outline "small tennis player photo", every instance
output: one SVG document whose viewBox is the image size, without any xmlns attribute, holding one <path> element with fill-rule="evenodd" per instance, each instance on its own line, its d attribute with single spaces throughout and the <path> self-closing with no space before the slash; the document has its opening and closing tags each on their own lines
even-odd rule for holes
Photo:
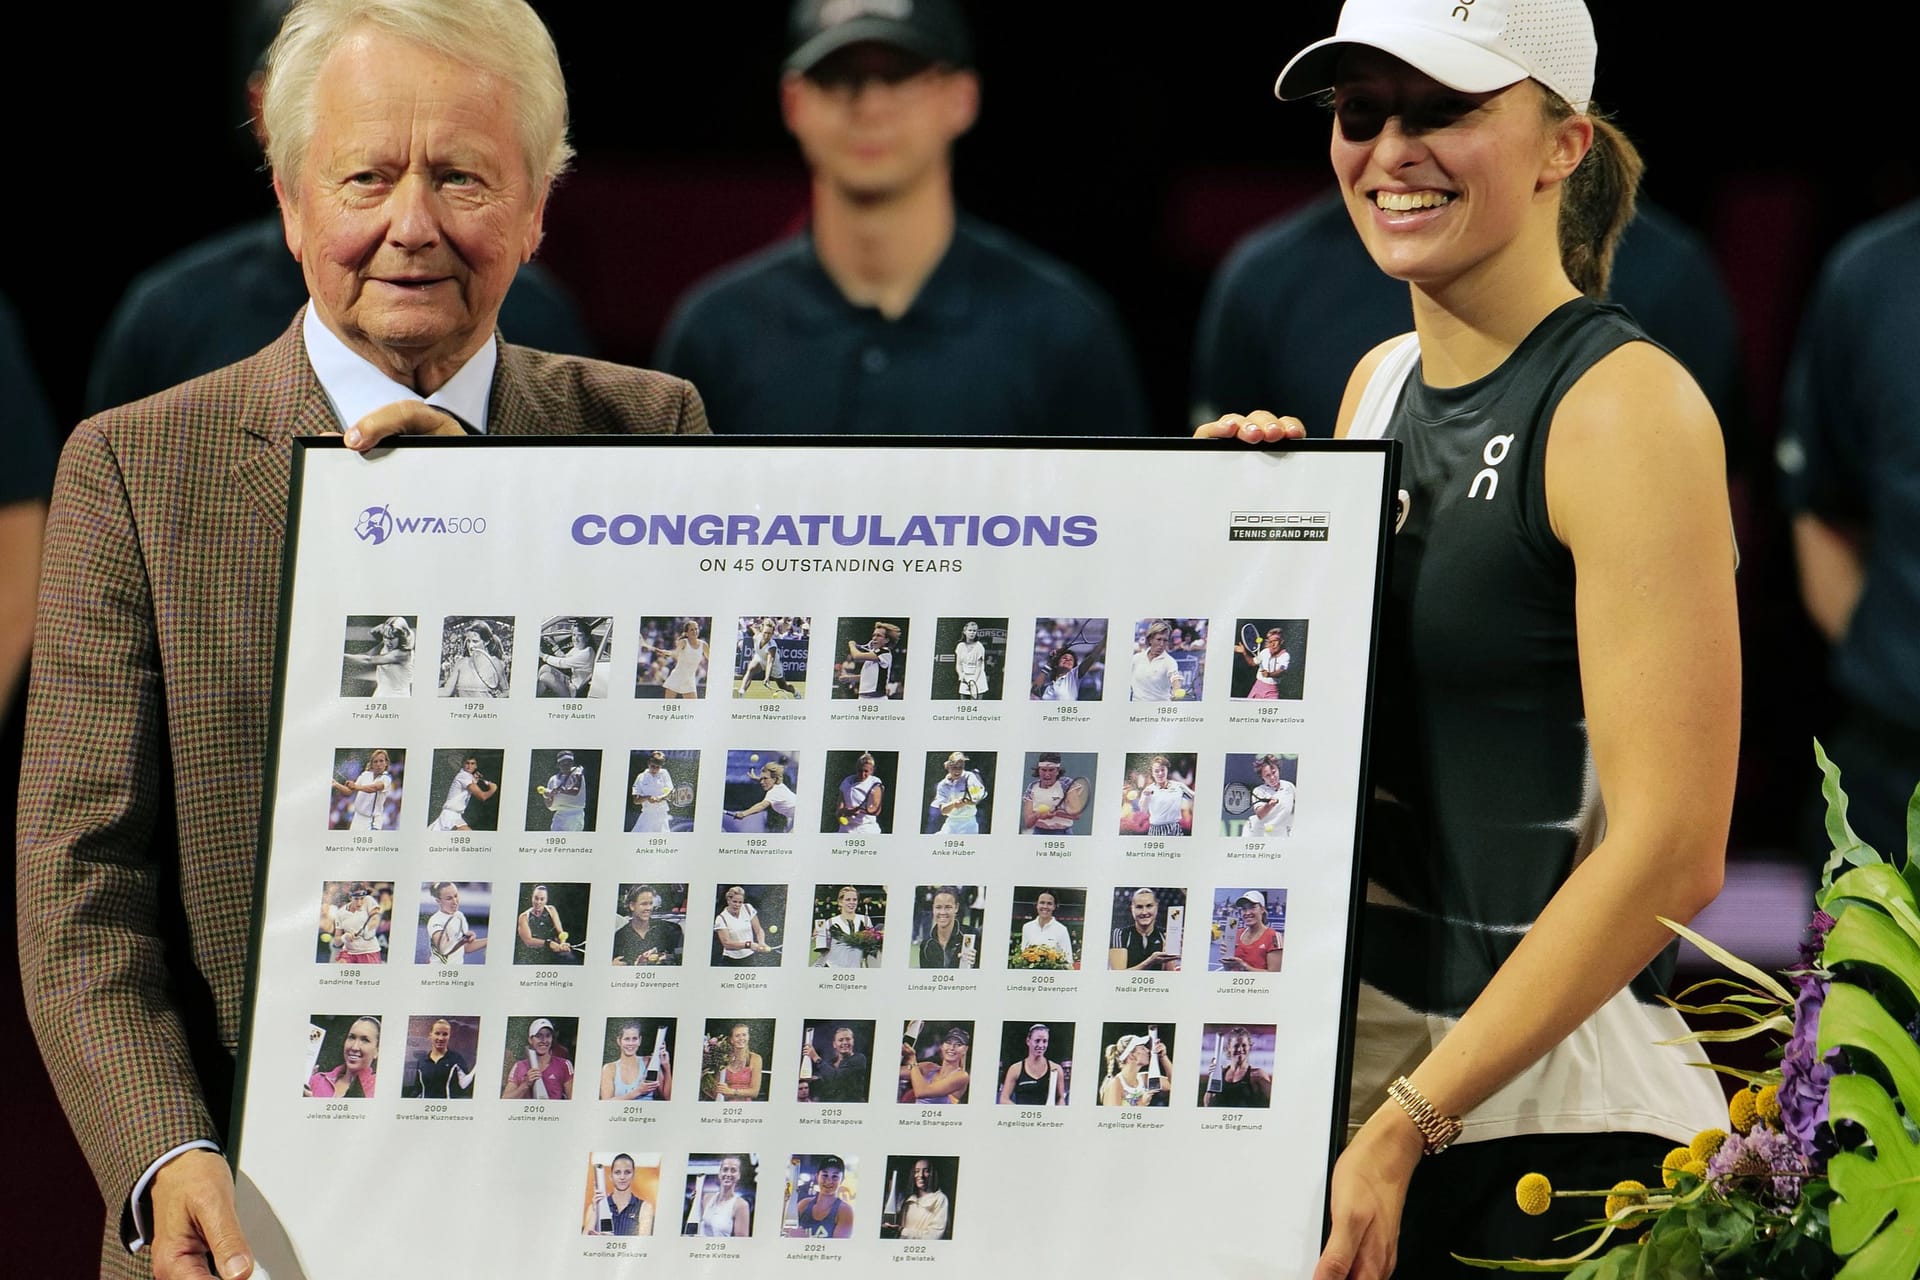
<svg viewBox="0 0 1920 1280">
<path fill-rule="evenodd" d="M 1122 885 L 1113 889 L 1109 921 L 1108 968 L 1114 972 L 1174 972 L 1180 969 L 1185 937 L 1187 895 L 1185 889 L 1153 886 L 1136 888 Z"/>
<path fill-rule="evenodd" d="M 1204 1066 L 1199 1079 L 1197 1101 L 1202 1108 L 1233 1109 L 1268 1109 L 1271 1104 L 1276 1032 L 1275 1024 L 1207 1024 L 1203 1025 L 1199 1057 Z"/>
<path fill-rule="evenodd" d="M 503 1049 L 501 1099 L 513 1101 L 540 1102 L 571 1100 L 576 1091 L 574 1060 L 578 1043 L 579 1018 L 574 1016 L 508 1017 Z"/>
<path fill-rule="evenodd" d="M 791 1238 L 849 1239 L 855 1234 L 855 1201 L 858 1193 L 859 1157 L 834 1154 L 796 1154 L 790 1159 L 783 1203 L 781 1236 Z"/>
<path fill-rule="evenodd" d="M 652 883 L 622 883 L 618 888 L 620 923 L 614 933 L 611 961 L 614 966 L 669 967 L 682 965 L 689 896 L 687 883 L 664 882 Z"/>
<path fill-rule="evenodd" d="M 382 964 L 386 960 L 390 932 L 390 915 L 393 898 L 393 881 L 350 880 L 324 882 L 321 890 L 320 921 L 315 959 L 321 963 L 356 965 Z"/>
<path fill-rule="evenodd" d="M 415 965 L 429 965 L 441 970 L 485 963 L 489 939 L 491 908 L 491 885 L 487 882 L 434 881 L 422 883 L 416 911 L 418 926 L 413 955 Z"/>
<path fill-rule="evenodd" d="M 397 828 L 400 818 L 406 755 L 403 749 L 345 747 L 335 750 L 330 784 L 329 829 L 363 832 L 391 832 Z"/>
<path fill-rule="evenodd" d="M 591 884 L 554 881 L 519 885 L 513 964 L 520 965 L 557 966 L 583 963 L 588 947 Z"/>
<path fill-rule="evenodd" d="M 881 701 L 902 699 L 905 689 L 908 629 L 907 619 L 851 617 L 841 619 L 838 625 L 835 647 L 836 671 L 832 697 L 843 700 Z"/>
<path fill-rule="evenodd" d="M 673 1018 L 616 1016 L 606 1019 L 598 1093 L 599 1100 L 627 1103 L 671 1101 L 676 1022 Z"/>
<path fill-rule="evenodd" d="M 805 695 L 811 620 L 805 616 L 770 615 L 742 616 L 737 623 L 730 683 L 735 697 L 757 699 L 801 698 Z"/>
<path fill-rule="evenodd" d="M 998 1104 L 1026 1107 L 1067 1105 L 1070 1097 L 1074 1056 L 1075 1024 L 1065 1019 L 1041 1022 L 1003 1021 L 1000 1037 Z"/>
<path fill-rule="evenodd" d="M 721 884 L 715 894 L 710 963 L 715 968 L 750 967 L 777 967 L 782 961 L 786 938 L 783 932 L 789 891 L 787 884 Z"/>
<path fill-rule="evenodd" d="M 1264 753 L 1228 753 L 1224 758 L 1221 822 L 1221 833 L 1229 838 L 1262 841 L 1289 837 L 1292 833 L 1296 811 L 1299 756 L 1290 754 Z"/>
<path fill-rule="evenodd" d="M 691 1153 L 687 1158 L 687 1176 L 683 1195 L 681 1235 L 688 1236 L 745 1238 L 752 1236 L 754 1211 L 757 1198 L 758 1154 L 744 1153 Z"/>
<path fill-rule="evenodd" d="M 820 831 L 824 834 L 855 836 L 885 835 L 893 830 L 894 795 L 893 784 L 897 777 L 899 754 L 894 751 L 835 750 L 827 753 L 823 777 L 824 790 Z"/>
<path fill-rule="evenodd" d="M 1036 623 L 1029 688 L 1030 700 L 1058 702 L 1100 701 L 1103 694 L 1108 621 L 1102 618 L 1041 618 Z"/>
<path fill-rule="evenodd" d="M 531 751 L 524 812 L 525 830 L 564 833 L 591 832 L 597 830 L 597 809 L 600 792 L 602 753 L 599 749 L 548 749 Z"/>
<path fill-rule="evenodd" d="M 632 1153 L 624 1151 L 595 1151 L 588 1154 L 581 1217 L 581 1234 L 588 1236 L 647 1238 L 655 1234 L 660 1191 L 660 1154 L 651 1152 Z"/>
<path fill-rule="evenodd" d="M 1236 630 L 1231 698 L 1237 700 L 1298 700 L 1303 698 L 1308 624 L 1306 619 L 1251 618 L 1239 620 Z"/>
<path fill-rule="evenodd" d="M 609 695 L 608 675 L 612 641 L 612 619 L 604 616 L 564 615 L 546 618 L 541 625 L 534 696 L 541 698 L 580 699 L 605 698 Z"/>
<path fill-rule="evenodd" d="M 1173 1042 L 1176 1028 L 1171 1024 L 1131 1023 L 1104 1023 L 1102 1031 L 1104 1073 L 1096 1100 L 1098 1106 L 1132 1108 L 1169 1107 L 1173 1082 Z"/>
<path fill-rule="evenodd" d="M 1199 702 L 1203 695 L 1207 619 L 1149 618 L 1135 623 L 1130 671 L 1130 700 L 1137 703 L 1166 703 Z"/>
<path fill-rule="evenodd" d="M 650 616 L 640 619 L 634 696 L 641 699 L 696 700 L 705 695 L 711 655 L 708 637 L 713 629 L 711 616 Z"/>
<path fill-rule="evenodd" d="M 811 915 L 811 940 L 808 963 L 810 967 L 844 969 L 879 968 L 882 961 L 887 903 L 887 888 L 881 884 L 852 884 L 830 883 L 816 885 Z"/>
<path fill-rule="evenodd" d="M 659 834 L 691 832 L 694 828 L 700 750 L 684 748 L 651 748 L 631 751 L 628 774 L 631 779 L 626 812 L 627 832 L 637 834 Z"/>
<path fill-rule="evenodd" d="M 1227 886 L 1214 890 L 1207 969 L 1211 971 L 1256 974 L 1278 973 L 1282 967 L 1287 910 L 1287 890 L 1268 886 Z"/>
<path fill-rule="evenodd" d="M 475 749 L 457 747 L 434 750 L 428 794 L 444 796 L 440 809 L 427 814 L 426 823 L 433 831 L 442 833 L 497 830 L 499 813 L 497 795 L 504 765 L 504 751 L 500 749 Z"/>
<path fill-rule="evenodd" d="M 1163 753 L 1129 753 L 1125 758 L 1125 784 L 1122 791 L 1118 832 L 1122 835 L 1144 835 L 1160 837 L 1178 837 L 1191 835 L 1194 821 L 1196 760 L 1192 753 L 1171 752 Z"/>
<path fill-rule="evenodd" d="M 309 1020 L 303 1096 L 318 1099 L 375 1099 L 382 1032 L 381 1018 L 370 1014 L 328 1014 L 313 1014 Z"/>
<path fill-rule="evenodd" d="M 349 615 L 346 620 L 340 691 L 342 697 L 380 699 L 411 697 L 417 615 Z"/>
<path fill-rule="evenodd" d="M 723 784 L 723 807 L 721 830 L 728 833 L 786 835 L 794 833 L 797 810 L 797 789 L 801 782 L 799 752 L 768 749 L 729 750 Z"/>
<path fill-rule="evenodd" d="M 926 753 L 923 778 L 922 834 L 960 836 L 991 834 L 991 797 L 997 778 L 997 755 L 993 752 L 982 752 L 972 755 L 957 750 L 949 752 L 931 751 Z"/>
<path fill-rule="evenodd" d="M 846 1104 L 868 1103 L 875 1032 L 874 1020 L 810 1019 L 803 1021 L 796 1096 L 799 1102 Z"/>
<path fill-rule="evenodd" d="M 473 1099 L 481 1021 L 477 1016 L 427 1014 L 411 1016 L 407 1022 L 406 1067 L 401 1086 L 402 1097 L 443 1101 Z"/>
<path fill-rule="evenodd" d="M 1042 751 L 1025 753 L 1025 780 L 1021 797 L 1020 833 L 1049 837 L 1090 835 L 1093 819 L 1091 808 L 1098 753 Z"/>
<path fill-rule="evenodd" d="M 1040 886 L 1016 886 L 1012 894 L 1009 969 L 1067 971 L 1081 968 L 1082 945 L 1087 913 L 1087 888 L 1046 885 Z"/>
<path fill-rule="evenodd" d="M 514 618 L 499 616 L 456 616 L 445 619 L 439 665 L 438 689 L 440 696 L 467 700 L 500 699 L 509 697 L 515 623 Z"/>
<path fill-rule="evenodd" d="M 1008 622 L 1006 618 L 940 618 L 936 623 L 930 697 L 937 701 L 972 701 L 999 700 L 1002 696 L 1007 672 Z"/>
<path fill-rule="evenodd" d="M 880 1233 L 882 1240 L 930 1241 L 951 1239 L 958 1194 L 958 1157 L 899 1155 L 888 1157 L 885 1175 L 885 1198 Z"/>
</svg>

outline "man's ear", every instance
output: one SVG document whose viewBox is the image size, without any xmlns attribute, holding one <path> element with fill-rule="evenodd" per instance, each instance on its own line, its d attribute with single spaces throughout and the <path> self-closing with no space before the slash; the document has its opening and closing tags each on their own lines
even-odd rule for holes
<svg viewBox="0 0 1920 1280">
<path fill-rule="evenodd" d="M 981 106 L 981 82 L 977 73 L 971 70 L 960 70 L 952 73 L 949 78 L 948 123 L 952 138 L 956 140 L 969 131 L 977 121 Z"/>
<path fill-rule="evenodd" d="M 544 213 L 552 187 L 552 179 L 542 179 L 535 206 L 521 253 L 520 260 L 523 264 L 531 260 L 544 239 Z"/>
<path fill-rule="evenodd" d="M 273 176 L 272 185 L 282 220 L 284 238 L 290 252 L 296 261 L 302 261 L 302 233 L 296 208 L 288 194 L 280 174 L 276 172 Z"/>
</svg>

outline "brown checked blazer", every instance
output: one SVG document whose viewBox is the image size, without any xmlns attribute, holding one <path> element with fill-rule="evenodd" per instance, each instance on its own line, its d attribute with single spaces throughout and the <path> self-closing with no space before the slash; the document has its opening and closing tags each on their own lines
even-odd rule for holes
<svg viewBox="0 0 1920 1280">
<path fill-rule="evenodd" d="M 188 1140 L 221 1140 L 228 1114 L 240 1027 L 293 437 L 340 429 L 307 361 L 298 318 L 284 336 L 250 359 L 80 424 L 63 452 L 49 520 L 21 783 L 17 872 L 22 971 L 29 1013 L 52 1079 L 109 1207 L 102 1275 L 150 1276 L 147 1257 L 130 1258 L 119 1239 L 122 1206 L 151 1161 Z M 689 383 L 661 374 L 503 345 L 491 391 L 490 435 L 706 433 L 703 404 Z"/>
</svg>

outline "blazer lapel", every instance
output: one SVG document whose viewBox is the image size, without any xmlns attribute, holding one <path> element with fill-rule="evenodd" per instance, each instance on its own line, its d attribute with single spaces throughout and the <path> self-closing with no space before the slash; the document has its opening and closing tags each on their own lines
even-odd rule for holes
<svg viewBox="0 0 1920 1280">
<path fill-rule="evenodd" d="M 280 338 L 253 358 L 258 363 L 248 401 L 240 407 L 241 446 L 230 473 L 235 490 L 266 519 L 277 535 L 284 527 L 288 508 L 292 439 L 341 429 L 330 404 L 306 357 L 302 332 L 304 309 Z"/>
</svg>

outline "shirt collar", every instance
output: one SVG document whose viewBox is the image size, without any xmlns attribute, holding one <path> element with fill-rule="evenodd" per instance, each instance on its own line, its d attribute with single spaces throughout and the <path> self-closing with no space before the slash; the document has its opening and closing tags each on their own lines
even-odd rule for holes
<svg viewBox="0 0 1920 1280">
<path fill-rule="evenodd" d="M 492 383 L 498 359 L 498 339 L 489 341 L 438 390 L 426 398 L 390 378 L 348 346 L 318 318 L 316 307 L 308 303 L 301 330 L 308 359 L 343 428 L 354 423 L 376 409 L 401 400 L 419 400 L 449 411 L 481 433 L 486 431 Z"/>
<path fill-rule="evenodd" d="M 964 215 L 956 220 L 954 234 L 943 256 L 905 313 L 895 321 L 883 321 L 875 308 L 851 303 L 820 264 L 810 227 L 797 237 L 793 248 L 808 286 L 795 299 L 794 319 L 803 329 L 838 323 L 848 313 L 869 315 L 878 323 L 923 327 L 944 328 L 965 324 L 971 308 L 973 274 L 971 228 Z"/>
</svg>

